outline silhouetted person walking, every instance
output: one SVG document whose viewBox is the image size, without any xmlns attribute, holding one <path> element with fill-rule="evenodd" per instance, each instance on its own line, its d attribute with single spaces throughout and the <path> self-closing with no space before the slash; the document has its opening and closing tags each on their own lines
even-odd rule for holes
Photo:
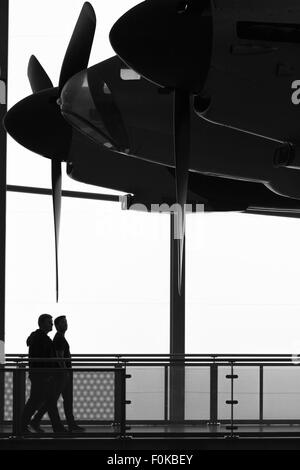
<svg viewBox="0 0 300 470">
<path fill-rule="evenodd" d="M 56 318 L 54 322 L 57 332 L 53 339 L 53 346 L 57 357 L 66 360 L 60 361 L 60 367 L 64 368 L 64 371 L 60 371 L 60 376 L 57 376 L 57 398 L 62 394 L 65 415 L 69 431 L 74 432 L 84 432 L 85 428 L 78 426 L 75 421 L 73 413 L 73 377 L 71 357 L 70 348 L 65 336 L 68 326 L 67 320 L 65 316 L 60 316 Z M 40 431 L 41 430 L 40 425 L 42 418 L 46 411 L 46 406 L 42 406 L 36 414 L 31 423 L 33 428 Z"/>
<path fill-rule="evenodd" d="M 30 396 L 24 408 L 22 416 L 22 428 L 23 432 L 30 432 L 29 426 L 32 415 L 43 405 L 49 415 L 54 432 L 67 432 L 61 422 L 57 407 L 57 402 L 56 383 L 54 377 L 54 367 L 58 367 L 58 364 L 53 361 L 47 360 L 40 362 L 30 361 L 30 358 L 43 358 L 48 359 L 56 356 L 52 341 L 47 335 L 52 330 L 53 326 L 52 316 L 48 314 L 42 314 L 38 320 L 39 328 L 28 337 L 27 344 L 29 347 L 29 376 L 31 383 L 31 387 Z"/>
</svg>

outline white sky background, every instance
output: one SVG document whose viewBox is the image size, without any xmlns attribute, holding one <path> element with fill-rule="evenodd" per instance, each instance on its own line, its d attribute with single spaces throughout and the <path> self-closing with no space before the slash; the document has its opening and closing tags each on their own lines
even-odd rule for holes
<svg viewBox="0 0 300 470">
<path fill-rule="evenodd" d="M 52 204 L 50 197 L 8 193 L 7 218 L 7 289 L 6 352 L 25 352 L 25 338 L 35 328 L 38 315 L 45 312 L 68 315 L 70 328 L 68 334 L 73 352 L 90 353 L 167 353 L 169 349 L 169 223 L 168 216 L 121 212 L 119 204 L 63 198 L 60 252 L 60 303 L 55 305 L 54 248 Z M 186 349 L 188 353 L 222 352 L 227 353 L 294 353 L 300 351 L 300 248 L 300 220 L 237 214 L 189 215 L 187 223 Z M 61 63 L 83 1 L 65 0 L 47 2 L 39 0 L 10 0 L 9 107 L 31 93 L 26 72 L 29 56 L 35 54 L 57 86 Z M 50 162 L 27 151 L 8 138 L 8 184 L 50 187 Z M 108 33 L 115 20 L 139 1 L 112 0 L 108 3 L 94 1 L 98 22 L 90 66 L 114 55 L 108 40 Z M 86 191 L 116 193 L 111 190 L 80 184 L 64 176 L 62 188 Z"/>
</svg>

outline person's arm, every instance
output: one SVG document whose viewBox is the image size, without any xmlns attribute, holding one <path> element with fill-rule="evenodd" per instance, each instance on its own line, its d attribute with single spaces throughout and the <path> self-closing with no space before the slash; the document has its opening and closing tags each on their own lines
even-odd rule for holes
<svg viewBox="0 0 300 470">
<path fill-rule="evenodd" d="M 53 340 L 53 346 L 55 353 L 56 357 L 60 358 L 65 359 L 64 348 L 64 342 L 60 335 L 56 335 Z M 65 368 L 65 361 L 61 361 L 61 359 L 58 363 L 60 368 Z"/>
<path fill-rule="evenodd" d="M 56 354 L 58 358 L 64 358 L 64 351 L 62 350 L 56 350 Z M 59 361 L 59 367 L 64 368 L 66 367 L 65 361 Z"/>
</svg>

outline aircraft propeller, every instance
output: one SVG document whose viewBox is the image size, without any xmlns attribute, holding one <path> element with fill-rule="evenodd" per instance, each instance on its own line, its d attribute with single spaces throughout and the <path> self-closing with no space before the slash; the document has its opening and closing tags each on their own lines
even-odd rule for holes
<svg viewBox="0 0 300 470">
<path fill-rule="evenodd" d="M 62 178 L 61 161 L 55 158 L 51 158 L 51 172 L 52 188 L 53 210 L 54 218 L 55 240 L 56 275 L 56 299 L 58 302 L 58 257 L 59 237 L 60 227 L 61 205 Z M 31 56 L 29 61 L 27 73 L 33 93 L 38 93 L 46 89 L 54 87 L 48 75 L 35 56 Z"/>
<path fill-rule="evenodd" d="M 174 89 L 174 103 L 173 107 L 174 111 L 174 143 L 175 165 L 176 187 L 176 196 L 178 207 L 175 213 L 175 217 L 177 217 L 177 221 L 175 220 L 177 231 L 178 229 L 177 238 L 179 241 L 178 268 L 179 275 L 178 282 L 178 288 L 180 295 L 181 293 L 183 266 L 183 262 L 185 239 L 185 218 L 188 189 L 190 150 L 190 95 L 188 92 L 178 89 Z"/>
<path fill-rule="evenodd" d="M 35 56 L 31 56 L 28 66 L 28 76 L 33 94 L 15 105 L 5 116 L 4 123 L 6 129 L 12 137 L 27 148 L 51 160 L 51 172 L 55 236 L 56 272 L 56 301 L 58 301 L 58 254 L 62 190 L 62 173 L 61 166 L 62 162 L 67 160 L 72 141 L 72 127 L 65 121 L 60 112 L 59 99 L 62 89 L 68 80 L 74 75 L 87 67 L 93 42 L 96 25 L 96 18 L 94 10 L 89 2 L 85 2 L 83 6 L 75 27 L 65 55 L 61 69 L 58 87 L 54 87 L 49 77 Z M 47 106 L 47 113 L 41 122 L 39 109 Z M 34 136 L 31 129 L 35 129 Z"/>
<path fill-rule="evenodd" d="M 110 41 L 115 51 L 126 64 L 147 79 L 173 93 L 174 99 L 173 117 L 174 127 L 174 155 L 176 171 L 176 196 L 177 208 L 175 212 L 177 219 L 177 236 L 179 240 L 178 271 L 178 290 L 181 295 L 184 245 L 185 241 L 185 218 L 187 197 L 190 156 L 190 106 L 191 96 L 202 92 L 206 80 L 210 65 L 212 46 L 212 20 L 209 0 L 162 0 L 158 1 L 145 1 L 130 10 L 117 21 L 110 32 Z"/>
<path fill-rule="evenodd" d="M 44 69 L 40 63 L 33 54 L 30 58 L 27 71 L 28 78 L 32 89 L 33 93 L 37 93 L 41 91 L 50 88 L 54 88 L 51 80 Z"/>
</svg>

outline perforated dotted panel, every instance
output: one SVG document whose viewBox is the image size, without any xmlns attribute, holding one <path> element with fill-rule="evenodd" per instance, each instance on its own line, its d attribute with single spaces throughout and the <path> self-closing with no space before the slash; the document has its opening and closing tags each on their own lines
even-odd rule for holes
<svg viewBox="0 0 300 470">
<path fill-rule="evenodd" d="M 75 418 L 81 420 L 101 420 L 114 421 L 115 392 L 114 379 L 114 372 L 100 372 L 75 372 L 73 380 L 73 396 L 74 400 L 73 407 Z"/>
<path fill-rule="evenodd" d="M 5 376 L 4 398 L 4 419 L 10 421 L 12 420 L 13 414 L 13 373 L 11 372 L 5 372 L 4 376 Z"/>
<path fill-rule="evenodd" d="M 73 372 L 73 409 L 75 420 L 102 421 L 113 421 L 115 413 L 115 385 L 114 383 L 115 375 L 114 371 L 110 372 L 95 371 L 91 372 L 74 371 Z M 5 373 L 5 420 L 12 420 L 13 414 L 13 373 Z M 62 419 L 64 419 L 63 400 L 61 396 L 58 401 L 58 408 Z M 30 381 L 27 373 L 26 384 L 26 401 L 29 397 L 30 391 Z M 47 414 L 44 419 L 48 419 Z"/>
</svg>

